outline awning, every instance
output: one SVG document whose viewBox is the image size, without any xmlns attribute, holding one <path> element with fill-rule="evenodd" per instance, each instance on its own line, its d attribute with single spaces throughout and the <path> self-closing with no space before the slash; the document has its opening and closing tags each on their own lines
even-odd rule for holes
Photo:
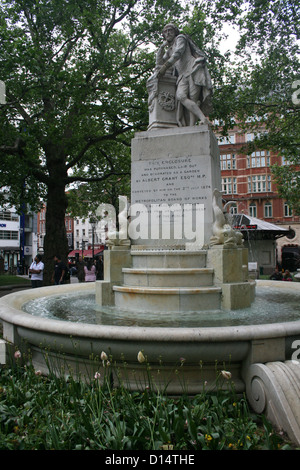
<svg viewBox="0 0 300 470">
<path fill-rule="evenodd" d="M 251 229 L 269 231 L 284 233 L 288 233 L 289 229 L 282 227 L 276 225 L 260 219 L 246 215 L 242 214 L 234 214 L 233 217 L 233 224 L 235 228 L 247 230 Z"/>
<path fill-rule="evenodd" d="M 246 234 L 246 238 L 274 239 L 285 236 L 288 236 L 291 230 L 290 228 L 288 229 L 265 221 L 257 218 L 242 214 L 236 214 L 232 216 L 232 224 L 233 228 L 240 231 L 244 234 Z"/>
<path fill-rule="evenodd" d="M 79 249 L 78 250 L 74 250 L 72 251 L 68 254 L 68 258 L 75 258 L 77 254 L 82 256 L 82 254 L 84 258 L 92 258 L 93 256 L 93 251 L 92 249 L 84 250 L 83 251 Z M 102 248 L 100 248 L 94 249 L 94 256 L 95 256 L 104 251 L 104 247 Z"/>
</svg>

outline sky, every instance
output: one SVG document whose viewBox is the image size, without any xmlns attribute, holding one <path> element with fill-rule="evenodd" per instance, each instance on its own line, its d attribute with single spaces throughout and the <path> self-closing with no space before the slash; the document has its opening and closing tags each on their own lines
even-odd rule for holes
<svg viewBox="0 0 300 470">
<path fill-rule="evenodd" d="M 224 53 L 229 50 L 234 51 L 234 50 L 239 38 L 239 33 L 232 27 L 233 26 L 228 24 L 224 24 L 223 31 L 228 35 L 227 39 L 222 41 L 220 48 L 221 53 Z"/>
</svg>

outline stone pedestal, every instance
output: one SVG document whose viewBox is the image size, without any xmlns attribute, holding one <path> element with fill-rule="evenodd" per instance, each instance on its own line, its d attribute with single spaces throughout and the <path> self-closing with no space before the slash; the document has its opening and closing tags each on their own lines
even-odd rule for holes
<svg viewBox="0 0 300 470">
<path fill-rule="evenodd" d="M 244 248 L 227 248 L 222 245 L 215 245 L 208 250 L 208 265 L 214 268 L 214 283 L 217 285 L 232 283 L 237 283 L 245 280 L 244 265 Z"/>
<path fill-rule="evenodd" d="M 232 248 L 227 248 L 223 245 L 215 245 L 209 249 L 207 255 L 207 265 L 214 270 L 214 284 L 222 288 L 222 308 L 226 310 L 232 310 L 249 307 L 254 300 L 255 290 L 255 281 L 248 280 L 247 274 L 248 250 L 245 248 L 240 247 Z"/>
<path fill-rule="evenodd" d="M 130 249 L 126 247 L 115 246 L 108 250 L 104 251 L 104 281 L 96 281 L 96 303 L 99 305 L 115 305 L 114 297 L 113 286 L 122 284 L 123 280 L 123 276 L 122 269 L 131 266 L 131 258 Z"/>
<path fill-rule="evenodd" d="M 132 141 L 132 149 L 131 226 L 132 230 L 130 236 L 134 245 L 160 246 L 166 247 L 181 246 L 188 248 L 188 244 L 193 244 L 192 249 L 200 249 L 209 242 L 213 220 L 212 203 L 212 189 L 221 187 L 219 152 L 217 141 L 209 125 L 198 126 L 170 129 L 159 129 L 138 133 Z M 159 209 L 163 214 L 163 218 L 158 215 Z"/>
<path fill-rule="evenodd" d="M 154 93 L 154 107 L 156 127 L 152 126 L 150 131 L 138 133 L 132 141 L 132 166 L 130 219 L 128 236 L 131 241 L 131 249 L 115 245 L 105 253 L 104 264 L 104 281 L 97 282 L 96 291 L 96 301 L 102 305 L 115 305 L 119 310 L 155 312 L 159 315 L 165 312 L 193 312 L 243 308 L 250 306 L 253 299 L 254 285 L 248 280 L 247 263 L 247 250 L 232 243 L 210 246 L 211 237 L 216 215 L 213 199 L 214 189 L 220 191 L 221 183 L 219 153 L 217 141 L 209 125 L 169 128 L 158 127 L 163 121 L 157 117 L 161 112 L 158 107 L 158 95 Z"/>
<path fill-rule="evenodd" d="M 176 77 L 172 76 L 167 73 L 165 76 L 159 79 L 151 77 L 147 83 L 147 88 L 149 96 L 148 102 L 149 112 L 149 123 L 148 130 L 151 130 L 161 128 L 168 128 L 177 127 L 176 112 Z"/>
</svg>

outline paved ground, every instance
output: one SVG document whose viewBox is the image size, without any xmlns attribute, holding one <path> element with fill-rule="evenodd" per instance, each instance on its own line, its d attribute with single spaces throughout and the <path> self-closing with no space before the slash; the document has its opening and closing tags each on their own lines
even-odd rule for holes
<svg viewBox="0 0 300 470">
<path fill-rule="evenodd" d="M 30 286 L 17 285 L 13 285 L 9 286 L 0 286 L 0 297 L 2 297 L 8 294 L 10 294 L 14 292 L 17 292 L 22 290 L 26 290 L 32 286 L 28 285 Z"/>
<path fill-rule="evenodd" d="M 2 297 L 8 294 L 22 290 L 28 289 L 32 288 L 30 284 L 23 286 L 25 285 L 19 284 L 21 285 L 14 285 L 0 286 L 0 297 Z M 70 281 L 72 283 L 78 283 L 78 281 L 77 277 L 73 276 L 71 276 Z M 23 275 L 25 276 L 17 276 L 26 279 L 28 279 L 28 275 Z"/>
<path fill-rule="evenodd" d="M 25 286 L 23 285 L 16 285 L 0 286 L 0 297 L 2 297 L 9 294 L 23 290 L 31 289 L 31 285 L 29 284 Z M 73 276 L 71 276 L 70 281 L 72 283 L 78 283 L 78 281 L 77 277 Z M 2 323 L 0 319 L 0 339 L 2 336 Z M 19 277 L 23 277 L 24 279 L 28 279 L 28 275 L 24 275 L 26 276 L 17 276 Z"/>
</svg>

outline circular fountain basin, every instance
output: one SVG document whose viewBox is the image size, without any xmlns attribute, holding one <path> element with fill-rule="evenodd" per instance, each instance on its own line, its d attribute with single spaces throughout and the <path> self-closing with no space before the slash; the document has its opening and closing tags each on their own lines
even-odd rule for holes
<svg viewBox="0 0 300 470">
<path fill-rule="evenodd" d="M 291 307 L 286 303 L 282 302 L 282 318 L 288 317 L 289 321 L 283 321 L 247 324 L 224 325 L 221 317 L 219 324 L 215 321 L 212 326 L 197 326 L 193 323 L 189 326 L 149 326 L 132 322 L 127 325 L 121 324 L 95 324 L 54 319 L 34 315 L 23 310 L 34 299 L 37 303 L 46 297 L 50 299 L 58 296 L 73 295 L 88 295 L 96 286 L 92 283 L 45 287 L 24 291 L 5 296 L 0 301 L 0 318 L 3 322 L 4 338 L 18 348 L 29 349 L 35 367 L 45 373 L 52 369 L 57 373 L 81 375 L 92 378 L 96 370 L 104 372 L 108 370 L 100 359 L 101 352 L 105 351 L 110 358 L 110 369 L 116 381 L 121 380 L 129 389 L 138 389 L 145 386 L 149 378 L 149 366 L 152 381 L 159 387 L 167 387 L 168 393 L 180 393 L 183 387 L 191 393 L 197 393 L 203 390 L 203 384 L 214 387 L 218 370 L 226 369 L 230 371 L 237 391 L 245 391 L 244 370 L 251 363 L 289 360 L 294 352 L 293 345 L 300 335 L 300 321 L 289 316 Z M 283 300 L 292 294 L 300 297 L 300 283 L 290 283 L 271 281 L 257 281 L 258 288 L 267 290 L 275 287 L 282 295 Z M 142 351 L 146 360 L 144 364 L 137 360 L 138 351 Z"/>
</svg>

